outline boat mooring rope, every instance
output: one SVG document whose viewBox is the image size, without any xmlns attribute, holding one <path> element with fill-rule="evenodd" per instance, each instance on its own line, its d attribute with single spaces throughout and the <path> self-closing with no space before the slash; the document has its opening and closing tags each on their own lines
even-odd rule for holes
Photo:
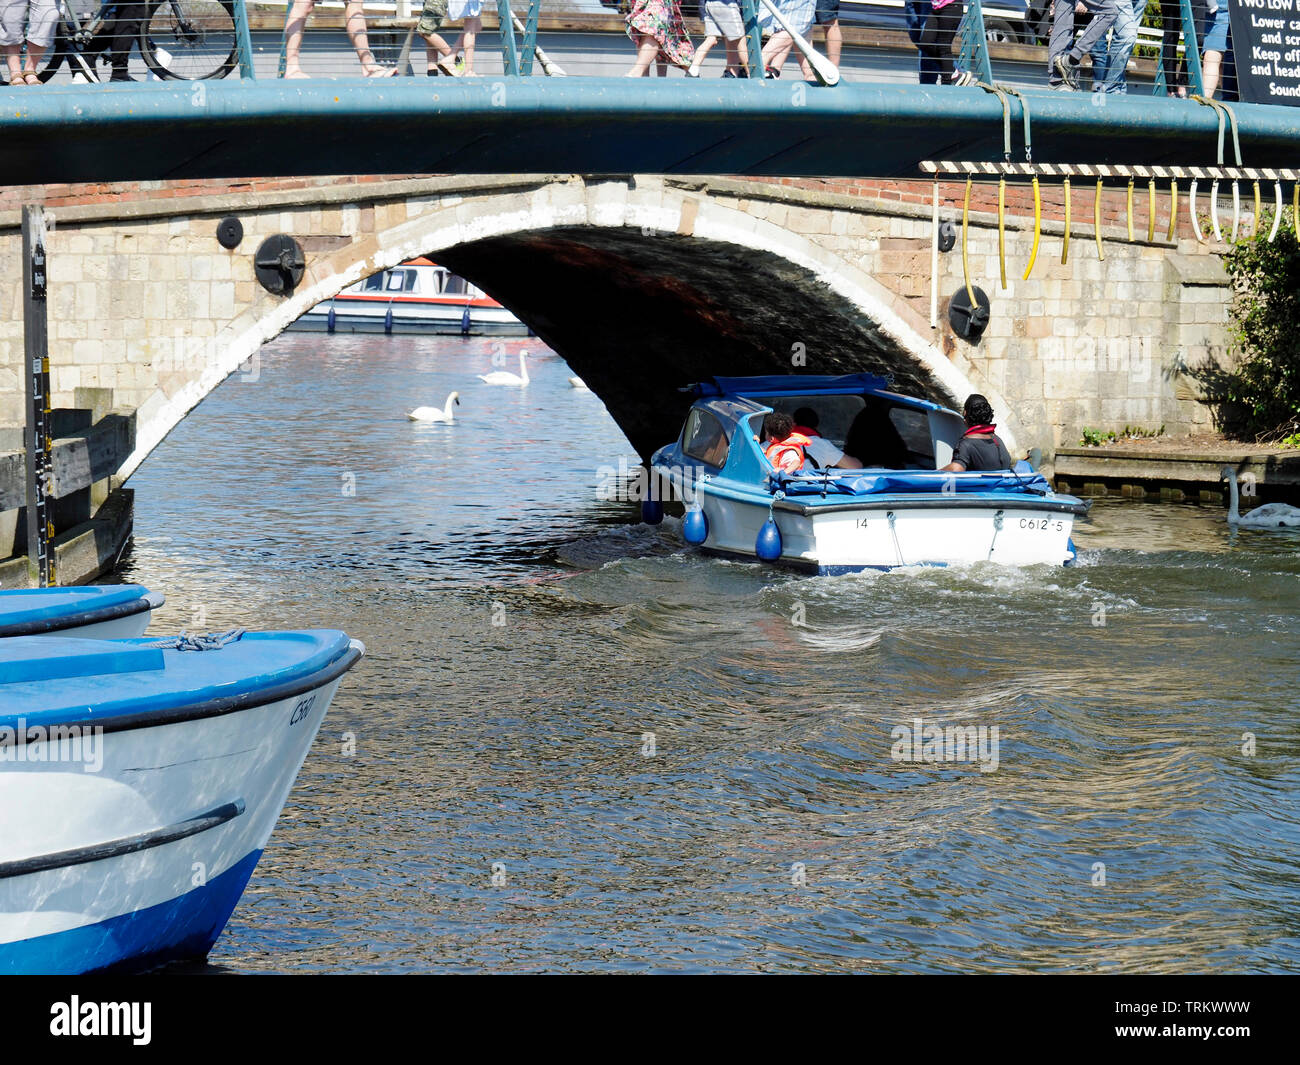
<svg viewBox="0 0 1300 1065">
<path fill-rule="evenodd" d="M 238 641 L 247 633 L 243 628 L 230 630 L 220 634 L 201 634 L 191 635 L 183 631 L 177 636 L 153 641 L 144 646 L 151 649 L 169 649 L 183 651 L 203 651 L 216 650 Z"/>
</svg>

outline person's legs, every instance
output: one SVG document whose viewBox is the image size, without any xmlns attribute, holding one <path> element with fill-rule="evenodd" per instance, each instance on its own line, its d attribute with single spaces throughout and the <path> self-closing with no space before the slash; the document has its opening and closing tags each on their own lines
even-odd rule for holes
<svg viewBox="0 0 1300 1065">
<path fill-rule="evenodd" d="M 763 49 L 762 54 L 764 69 L 771 69 L 779 73 L 793 45 L 793 41 L 790 35 L 781 30 L 773 34 Z"/>
<path fill-rule="evenodd" d="M 1202 58 L 1202 79 L 1205 98 L 1213 98 L 1218 87 L 1221 67 L 1222 53 L 1215 51 L 1207 51 Z"/>
<path fill-rule="evenodd" d="M 1083 56 L 1089 53 L 1114 25 L 1119 15 L 1120 5 L 1128 0 L 1082 0 L 1086 9 L 1093 16 L 1090 22 L 1068 53 L 1071 61 L 1076 65 L 1080 64 Z"/>
<path fill-rule="evenodd" d="M 129 3 L 118 7 L 116 17 L 109 40 L 108 56 L 111 68 L 111 81 L 130 81 L 128 70 L 129 59 L 132 45 L 139 39 L 141 24 L 146 16 L 145 4 Z"/>
<path fill-rule="evenodd" d="M 445 68 L 438 60 L 448 58 L 453 54 L 450 45 L 437 31 L 441 28 L 447 16 L 447 0 L 424 0 L 423 9 L 415 30 L 426 43 L 427 74 L 436 74 L 440 68 L 449 69 L 450 63 Z M 450 68 L 453 74 L 455 68 Z"/>
<path fill-rule="evenodd" d="M 1051 32 L 1049 39 L 1048 51 L 1049 85 L 1054 86 L 1062 84 L 1062 80 L 1055 68 L 1055 59 L 1069 51 L 1073 38 L 1075 11 L 1075 0 L 1053 0 Z"/>
<path fill-rule="evenodd" d="M 637 33 L 637 54 L 633 65 L 626 76 L 631 77 L 637 77 L 646 76 L 659 51 L 659 42 L 653 37 L 645 34 Z"/>
<path fill-rule="evenodd" d="M 362 0 L 347 0 L 345 7 L 345 27 L 358 57 L 363 73 L 368 76 L 396 75 L 396 68 L 386 68 L 377 63 L 368 43 L 368 37 Z"/>
<path fill-rule="evenodd" d="M 1178 85 L 1179 78 L 1177 52 L 1181 27 L 1181 3 L 1177 0 L 1160 0 L 1160 7 L 1162 26 L 1161 55 L 1160 62 L 1165 81 L 1167 94 L 1172 95 L 1186 96 L 1186 90 Z"/>
<path fill-rule="evenodd" d="M 476 45 L 476 39 L 482 28 L 480 15 L 476 14 L 465 18 L 463 26 L 462 39 L 464 54 L 464 74 L 471 77 L 474 73 L 474 61 Z"/>
<path fill-rule="evenodd" d="M 823 27 L 826 44 L 826 54 L 831 63 L 838 67 L 842 52 L 842 38 L 838 17 L 840 0 L 816 0 L 815 11 L 815 23 Z"/>
<path fill-rule="evenodd" d="M 1094 89 L 1109 93 L 1127 94 L 1126 74 L 1127 65 L 1137 41 L 1141 15 L 1146 0 L 1136 0 L 1136 4 L 1144 5 L 1139 9 L 1130 6 L 1127 0 L 1119 0 L 1115 24 L 1112 28 L 1106 72 L 1101 75 L 1094 69 Z"/>
<path fill-rule="evenodd" d="M 1204 95 L 1208 98 L 1213 98 L 1219 86 L 1223 55 L 1227 47 L 1228 12 L 1225 0 L 1218 0 L 1219 6 L 1211 18 L 1209 28 L 1204 36 L 1202 68 Z"/>
<path fill-rule="evenodd" d="M 710 32 L 696 49 L 688 72 L 691 77 L 698 77 L 703 62 L 708 53 L 717 42 L 719 38 Z M 709 25 L 706 19 L 706 31 Z M 728 51 L 728 57 L 730 57 L 730 51 Z"/>
<path fill-rule="evenodd" d="M 307 78 L 300 65 L 300 50 L 303 33 L 307 19 L 314 7 L 315 0 L 295 0 L 287 18 L 285 29 L 285 78 Z"/>
<path fill-rule="evenodd" d="M 952 37 L 955 27 L 950 27 L 950 21 L 947 16 L 948 9 L 955 5 L 951 5 L 933 12 L 926 20 L 918 47 L 938 66 L 940 84 L 951 82 L 955 69 L 951 49 Z"/>
</svg>

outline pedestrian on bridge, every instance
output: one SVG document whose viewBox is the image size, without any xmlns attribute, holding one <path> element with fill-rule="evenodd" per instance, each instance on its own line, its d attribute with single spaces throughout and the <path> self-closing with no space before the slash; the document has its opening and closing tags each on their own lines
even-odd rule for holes
<svg viewBox="0 0 1300 1065">
<path fill-rule="evenodd" d="M 759 20 L 771 26 L 772 34 L 763 50 L 763 61 L 766 77 L 780 77 L 781 70 L 793 47 L 793 37 L 776 24 L 769 13 Z M 807 40 L 816 12 L 816 0 L 775 0 L 777 7 L 795 32 Z M 812 69 L 800 54 L 800 67 L 806 79 L 813 80 Z"/>
<path fill-rule="evenodd" d="M 1079 88 L 1077 76 L 1084 54 L 1090 54 L 1114 24 L 1119 14 L 1118 6 L 1125 0 L 1054 0 L 1048 54 L 1049 88 L 1076 92 Z M 1092 18 L 1076 42 L 1074 38 L 1074 23 L 1077 5 L 1085 13 L 1091 14 Z"/>
<path fill-rule="evenodd" d="M 37 71 L 45 52 L 53 42 L 58 16 L 55 0 L 0 0 L 0 48 L 3 52 L 8 72 L 8 82 L 10 86 L 41 84 Z M 24 38 L 27 44 L 25 63 L 22 53 Z"/>
<path fill-rule="evenodd" d="M 698 77 L 704 58 L 720 37 L 725 41 L 726 59 L 725 78 L 745 78 L 749 76 L 747 68 L 748 54 L 742 17 L 738 0 L 703 0 L 700 6 L 701 16 L 706 32 L 706 39 L 696 50 L 688 72 L 689 77 Z"/>
<path fill-rule="evenodd" d="M 386 67 L 377 63 L 369 46 L 362 0 L 347 0 L 345 7 L 345 27 L 356 51 L 365 77 L 387 77 L 397 75 L 396 67 Z M 285 78 L 309 78 L 300 65 L 300 52 L 303 34 L 308 17 L 314 8 L 316 0 L 294 0 L 285 28 Z"/>
<path fill-rule="evenodd" d="M 678 0 L 634 0 L 633 7 L 626 17 L 627 33 L 637 46 L 637 58 L 626 76 L 633 77 L 648 76 L 650 66 L 657 60 L 663 65 L 667 61 L 688 71 L 694 54 L 693 45 L 684 25 Z"/>
<path fill-rule="evenodd" d="M 1126 71 L 1128 63 L 1138 39 L 1138 31 L 1145 12 L 1147 0 L 1116 0 L 1116 18 L 1108 39 L 1101 38 L 1091 52 L 1093 78 L 1092 91 L 1127 95 Z"/>
<path fill-rule="evenodd" d="M 426 74 L 432 76 L 441 73 L 450 76 L 459 76 L 460 72 L 454 63 L 452 47 L 437 32 L 448 18 L 448 0 L 424 0 L 421 15 L 415 31 L 425 40 L 426 50 Z"/>
<path fill-rule="evenodd" d="M 952 45 L 964 14 L 963 0 L 932 0 L 931 12 L 925 21 L 917 47 L 923 56 L 927 56 L 938 71 L 940 84 L 951 84 L 966 85 L 974 83 L 976 77 L 969 72 L 957 69 L 953 59 Z"/>
<path fill-rule="evenodd" d="M 482 28 L 481 20 L 482 0 L 449 0 L 448 9 L 449 18 L 453 21 L 462 21 L 462 34 L 454 47 L 457 53 L 457 70 L 462 76 L 477 77 L 474 66 L 476 39 Z"/>
</svg>

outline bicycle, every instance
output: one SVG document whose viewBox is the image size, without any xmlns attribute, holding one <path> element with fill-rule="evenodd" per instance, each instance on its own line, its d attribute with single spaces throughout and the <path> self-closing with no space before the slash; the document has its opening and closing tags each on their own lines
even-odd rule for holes
<svg viewBox="0 0 1300 1065">
<path fill-rule="evenodd" d="M 237 43 L 232 0 L 154 0 L 146 3 L 137 43 L 146 67 L 159 78 L 177 80 L 206 80 L 226 77 L 235 67 Z M 70 69 L 90 81 L 107 80 L 96 73 L 97 64 L 108 61 L 108 50 L 113 34 L 113 26 L 124 3 L 101 0 L 98 12 L 86 12 L 79 18 L 72 12 L 71 5 L 82 0 L 61 0 L 55 38 L 36 71 L 41 82 L 48 82 L 66 60 Z M 0 84 L 8 85 L 8 72 L 0 68 Z"/>
</svg>

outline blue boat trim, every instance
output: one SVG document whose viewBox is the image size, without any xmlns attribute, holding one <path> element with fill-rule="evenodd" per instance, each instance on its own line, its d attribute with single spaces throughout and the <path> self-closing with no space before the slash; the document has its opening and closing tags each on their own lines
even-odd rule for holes
<svg viewBox="0 0 1300 1065">
<path fill-rule="evenodd" d="M 242 797 L 182 822 L 117 840 L 9 862 L 0 863 L 0 879 L 4 879 L 99 861 L 160 846 L 196 835 L 227 823 L 245 812 L 245 804 Z"/>
<path fill-rule="evenodd" d="M 55 725 L 67 728 L 93 729 L 106 733 L 162 726 L 245 711 L 304 694 L 327 685 L 347 672 L 363 655 L 363 649 L 353 641 L 343 653 L 314 673 L 275 685 L 179 706 L 165 707 L 104 718 L 91 716 L 49 722 L 43 721 L 29 728 L 41 730 L 33 741 L 46 740 L 49 728 Z M 20 745 L 29 742 L 27 729 L 11 738 L 4 737 L 0 745 Z"/>
<path fill-rule="evenodd" d="M 0 944 L 0 974 L 80 974 L 147 970 L 172 961 L 205 957 L 227 924 L 263 851 L 257 849 L 201 887 L 159 904 L 93 924 L 6 944 Z"/>
<path fill-rule="evenodd" d="M 147 592 L 142 596 L 131 600 L 54 616 L 33 618 L 0 626 L 0 638 L 32 635 L 41 635 L 115 620 L 155 609 L 163 605 L 164 599 L 161 593 Z"/>
<path fill-rule="evenodd" d="M 1092 501 L 1068 502 L 1037 497 L 1019 497 L 999 494 L 972 496 L 951 495 L 940 498 L 890 497 L 845 503 L 805 504 L 788 499 L 775 501 L 774 509 L 808 515 L 817 515 L 845 511 L 859 512 L 870 511 L 941 509 L 945 510 L 976 509 L 1022 510 L 1040 512 L 1045 511 L 1083 516 L 1087 513 Z M 714 489 L 710 484 L 704 491 Z"/>
</svg>

